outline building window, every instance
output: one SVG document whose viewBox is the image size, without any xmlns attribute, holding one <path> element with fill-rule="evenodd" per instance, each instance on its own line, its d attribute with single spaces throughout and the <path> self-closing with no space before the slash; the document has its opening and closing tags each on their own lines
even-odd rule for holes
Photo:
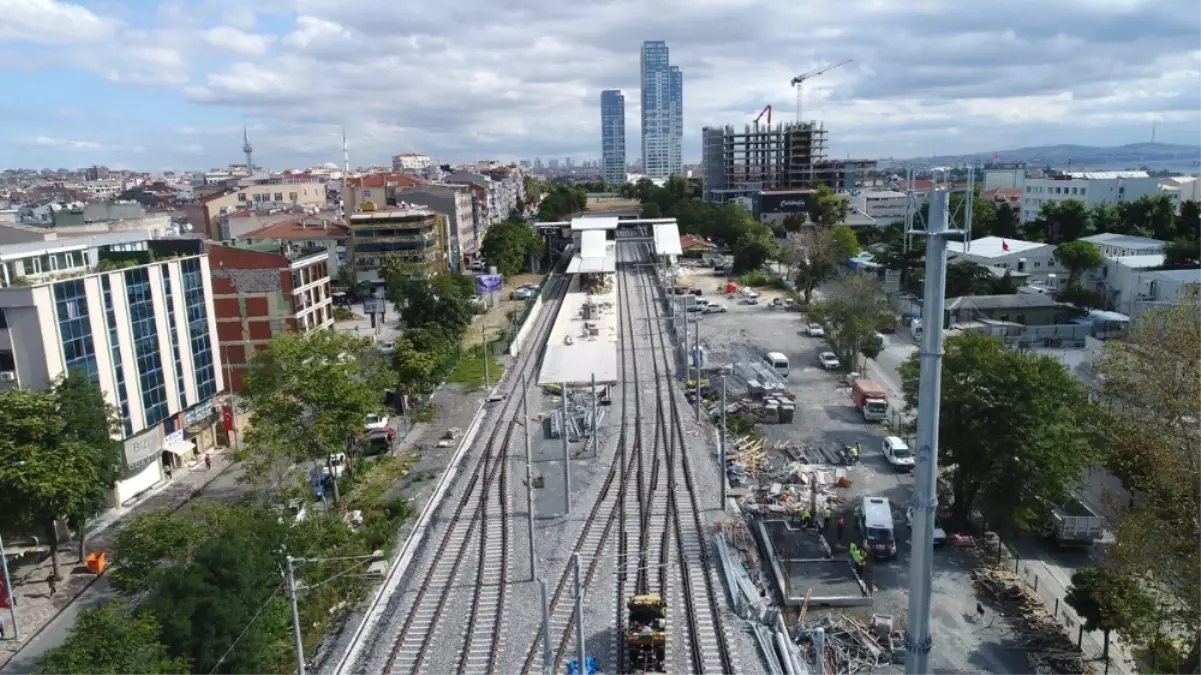
<svg viewBox="0 0 1201 675">
<path fill-rule="evenodd" d="M 274 193 L 274 201 L 278 202 L 282 202 L 283 200 L 283 193 L 281 192 L 276 192 L 278 193 Z"/>
<path fill-rule="evenodd" d="M 1039 261 L 1034 261 L 1033 265 L 1036 269 L 1041 267 L 1041 262 Z"/>
<path fill-rule="evenodd" d="M 168 407 L 166 396 L 161 353 L 159 349 L 156 316 L 147 267 L 141 267 L 125 271 L 125 278 L 136 360 L 136 369 L 141 387 L 146 427 L 153 427 L 168 416 Z"/>
<path fill-rule="evenodd" d="M 160 267 L 163 280 L 163 286 L 170 339 L 177 377 L 177 391 L 180 411 L 186 410 L 188 406 L 185 384 L 183 366 L 181 358 L 173 300 L 173 293 L 169 265 L 164 264 Z"/>
<path fill-rule="evenodd" d="M 67 372 L 81 371 L 93 382 L 98 382 L 98 366 L 95 356 L 95 346 L 91 332 L 87 300 L 82 280 L 72 280 L 53 285 L 61 343 Z"/>
<path fill-rule="evenodd" d="M 103 275 L 101 280 L 109 337 L 120 411 L 122 418 L 125 437 L 133 436 L 132 420 L 130 416 L 124 370 L 119 342 L 110 281 L 108 275 Z"/>
<path fill-rule="evenodd" d="M 290 192 L 289 195 L 289 201 L 292 202 L 297 202 L 298 200 L 298 194 L 295 192 Z"/>
<path fill-rule="evenodd" d="M 240 202 L 246 202 L 246 194 L 244 193 L 239 192 L 237 195 L 237 201 Z"/>
<path fill-rule="evenodd" d="M 198 401 L 202 402 L 210 399 L 216 392 L 214 361 L 207 317 L 207 307 L 199 258 L 188 258 L 181 262 L 186 310 L 197 390 Z"/>
<path fill-rule="evenodd" d="M 364 200 L 368 200 L 371 199 L 371 190 L 367 189 L 364 189 L 362 195 Z"/>
</svg>

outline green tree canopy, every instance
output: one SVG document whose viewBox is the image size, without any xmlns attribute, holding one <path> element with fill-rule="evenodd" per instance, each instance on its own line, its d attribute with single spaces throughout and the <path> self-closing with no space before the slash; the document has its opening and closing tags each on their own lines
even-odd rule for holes
<svg viewBox="0 0 1201 675">
<path fill-rule="evenodd" d="M 1068 241 L 1056 247 L 1054 254 L 1055 258 L 1069 271 L 1069 284 L 1078 284 L 1081 276 L 1084 272 L 1101 266 L 1104 260 L 1099 248 L 1093 243 L 1086 241 Z"/>
<path fill-rule="evenodd" d="M 993 228 L 992 235 L 1007 238 L 1016 238 L 1018 234 L 1019 216 L 1007 202 L 1001 202 L 995 209 L 996 219 Z"/>
<path fill-rule="evenodd" d="M 541 245 L 541 238 L 527 222 L 510 220 L 494 225 L 487 230 L 480 250 L 489 265 L 495 266 L 499 273 L 507 277 L 515 276 L 519 273 L 531 254 L 537 254 Z"/>
<path fill-rule="evenodd" d="M 880 283 L 859 275 L 851 275 L 846 278 L 841 291 L 828 300 L 811 303 L 808 311 L 810 318 L 826 326 L 826 337 L 842 362 L 854 368 L 859 353 L 872 358 L 878 354 L 883 345 L 877 342 L 877 333 L 880 327 L 893 314 Z"/>
<path fill-rule="evenodd" d="M 133 613 L 123 601 L 113 600 L 97 607 L 87 608 L 81 611 L 66 641 L 44 653 L 38 660 L 34 673 L 43 674 L 86 675 L 90 674 L 183 675 L 192 672 L 186 659 L 169 657 L 166 646 L 159 639 L 161 628 L 152 612 Z"/>
<path fill-rule="evenodd" d="M 1106 422 L 1104 438 L 1106 466 L 1136 498 L 1129 504 L 1116 530 L 1116 541 L 1109 551 L 1109 559 L 1127 574 L 1138 577 L 1164 599 L 1161 605 L 1168 633 L 1184 636 L 1192 649 L 1191 661 L 1196 664 L 1201 636 L 1201 553 L 1196 543 L 1201 540 L 1201 430 L 1196 421 L 1201 418 L 1201 308 L 1195 287 L 1183 289 L 1178 305 L 1150 308 L 1133 324 L 1128 339 L 1107 341 L 1101 357 L 1094 366 L 1099 374 Z"/>
<path fill-rule="evenodd" d="M 1041 241 L 1056 244 L 1073 241 L 1093 233 L 1094 230 L 1089 211 L 1083 202 L 1073 199 L 1058 201 L 1050 201 L 1043 204 L 1037 218 L 1021 226 L 1023 237 L 1031 241 Z"/>
<path fill-rule="evenodd" d="M 110 504 L 110 493 L 116 482 L 123 463 L 123 448 L 121 442 L 113 438 L 121 432 L 117 410 L 107 403 L 99 386 L 80 371 L 73 371 L 67 376 L 58 380 L 53 390 L 64 424 L 63 437 L 94 448 L 99 480 L 83 498 L 80 511 L 72 514 L 70 520 L 78 535 L 80 563 L 84 561 L 87 520 L 106 510 Z"/>
<path fill-rule="evenodd" d="M 471 292 L 450 275 L 437 275 L 428 279 L 413 278 L 393 270 L 386 270 L 388 299 L 393 302 L 405 325 L 409 329 L 423 327 L 436 326 L 459 338 L 470 324 L 474 311 L 468 299 Z"/>
<path fill-rule="evenodd" d="M 550 184 L 546 190 L 539 204 L 538 220 L 546 222 L 558 221 L 585 210 L 587 206 L 587 191 L 583 188 L 568 182 L 557 181 Z"/>
<path fill-rule="evenodd" d="M 1096 456 L 1092 409 L 1087 390 L 1051 357 L 1024 354 L 1006 347 L 999 338 L 967 334 L 947 339 L 943 361 L 938 454 L 941 468 L 949 469 L 955 498 L 951 506 L 953 520 L 963 525 L 975 508 L 983 513 L 989 525 L 1001 531 L 1039 531 L 1054 506 L 1065 503 L 1080 480 L 1083 470 Z M 918 405 L 919 358 L 916 353 L 900 367 L 906 404 L 912 409 Z"/>
<path fill-rule="evenodd" d="M 845 224 L 850 211 L 850 203 L 849 199 L 833 191 L 829 186 L 819 185 L 809 201 L 808 212 L 810 222 L 817 226 L 831 228 Z"/>
<path fill-rule="evenodd" d="M 309 461 L 325 462 L 330 454 L 346 451 L 352 438 L 361 437 L 367 415 L 380 412 L 385 389 L 393 384 L 393 373 L 369 352 L 371 342 L 335 331 L 314 331 L 305 334 L 285 333 L 276 336 L 254 356 L 241 403 L 250 413 L 250 427 L 244 437 L 244 448 L 236 455 L 244 464 L 247 476 L 261 481 L 274 474 L 280 464 Z"/>
<path fill-rule="evenodd" d="M 78 440 L 74 432 L 68 433 L 59 399 L 54 392 L 42 392 L 23 389 L 0 391 L 0 466 L 10 466 L 0 472 L 0 509 L 11 523 L 42 529 L 50 546 L 53 574 L 61 576 L 56 520 L 94 511 L 97 490 L 103 489 L 101 467 L 112 461 L 110 449 Z"/>
<path fill-rule="evenodd" d="M 1075 570 L 1071 579 L 1071 585 L 1064 598 L 1066 603 L 1075 610 L 1084 622 L 1084 629 L 1090 631 L 1100 630 L 1104 633 L 1103 659 L 1108 661 L 1111 632 L 1116 631 L 1125 635 L 1134 635 L 1145 630 L 1155 611 L 1156 603 L 1134 578 L 1108 566 L 1091 566 Z"/>
<path fill-rule="evenodd" d="M 1178 238 L 1169 243 L 1164 250 L 1165 260 L 1163 269 L 1192 269 L 1201 268 L 1201 233 L 1191 238 Z"/>
</svg>

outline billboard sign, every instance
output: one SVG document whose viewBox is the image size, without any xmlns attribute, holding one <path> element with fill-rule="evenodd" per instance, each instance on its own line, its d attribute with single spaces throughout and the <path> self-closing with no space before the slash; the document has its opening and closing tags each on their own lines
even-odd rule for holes
<svg viewBox="0 0 1201 675">
<path fill-rule="evenodd" d="M 476 277 L 477 293 L 481 295 L 500 292 L 503 287 L 503 277 L 498 274 L 484 274 Z"/>
<path fill-rule="evenodd" d="M 380 315 L 386 314 L 386 300 L 379 298 L 367 298 L 363 300 L 363 308 L 364 314 L 371 315 L 379 314 Z"/>
<path fill-rule="evenodd" d="M 138 435 L 126 440 L 124 444 L 124 454 L 129 475 L 136 473 L 157 459 L 163 447 L 163 439 L 162 426 L 156 426 Z"/>
<path fill-rule="evenodd" d="M 782 193 L 772 193 L 761 193 L 757 196 L 759 213 L 793 213 L 804 212 L 808 210 L 808 202 L 811 193 L 807 192 L 803 193 L 792 192 Z"/>
</svg>

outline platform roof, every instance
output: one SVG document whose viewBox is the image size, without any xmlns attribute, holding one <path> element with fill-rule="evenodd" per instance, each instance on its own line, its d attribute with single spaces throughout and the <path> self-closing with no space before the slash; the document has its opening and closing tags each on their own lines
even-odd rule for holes
<svg viewBox="0 0 1201 675">
<path fill-rule="evenodd" d="M 585 258 L 604 258 L 606 247 L 606 230 L 586 230 L 581 233 L 580 257 Z"/>
<path fill-rule="evenodd" d="M 569 386 L 588 383 L 594 375 L 598 383 L 611 383 L 619 380 L 618 333 L 616 300 L 618 279 L 614 280 L 614 290 L 610 293 L 592 296 L 580 290 L 579 278 L 575 277 L 572 281 L 551 331 L 538 378 L 539 385 L 566 382 Z M 585 322 L 581 317 L 581 308 L 590 301 L 601 307 L 600 315 Z M 585 323 L 594 324 L 598 330 L 595 336 L 584 335 Z M 567 336 L 572 337 L 571 344 L 567 344 Z"/>
<path fill-rule="evenodd" d="M 672 255 L 679 256 L 683 253 L 677 224 L 674 222 L 653 225 L 653 234 L 655 246 L 655 253 L 658 255 Z"/>
<path fill-rule="evenodd" d="M 616 272 L 616 255 L 612 242 L 608 242 L 607 248 L 604 257 L 589 257 L 577 256 L 572 259 L 567 270 L 567 274 L 571 274 L 612 272 Z"/>
<path fill-rule="evenodd" d="M 596 216 L 590 217 L 586 217 L 573 218 L 571 225 L 573 231 L 600 230 L 617 230 L 619 221 L 617 217 L 602 217 Z"/>
</svg>

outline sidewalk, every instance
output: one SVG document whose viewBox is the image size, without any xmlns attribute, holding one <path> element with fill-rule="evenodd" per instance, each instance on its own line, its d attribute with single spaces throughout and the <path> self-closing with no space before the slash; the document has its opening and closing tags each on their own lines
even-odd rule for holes
<svg viewBox="0 0 1201 675">
<path fill-rule="evenodd" d="M 51 598 L 46 580 L 52 570 L 49 557 L 37 564 L 20 565 L 17 558 L 10 558 L 9 564 L 21 638 L 14 641 L 11 616 L 8 610 L 0 610 L 7 638 L 0 642 L 0 672 L 31 672 L 38 657 L 48 649 L 61 644 L 80 610 L 114 597 L 116 593 L 110 589 L 103 575 L 90 575 L 84 566 L 76 561 L 77 541 L 62 542 L 59 552 L 60 570 L 65 576 L 59 582 L 56 594 Z M 96 519 L 90 528 L 87 551 L 108 551 L 120 528 L 119 523 L 127 517 L 159 508 L 180 509 L 230 469 L 232 462 L 223 454 L 214 453 L 212 470 L 206 470 L 202 460 L 190 469 L 176 470 L 175 477 L 154 487 L 134 504 L 109 511 Z M 53 624 L 54 630 L 46 631 Z"/>
</svg>

